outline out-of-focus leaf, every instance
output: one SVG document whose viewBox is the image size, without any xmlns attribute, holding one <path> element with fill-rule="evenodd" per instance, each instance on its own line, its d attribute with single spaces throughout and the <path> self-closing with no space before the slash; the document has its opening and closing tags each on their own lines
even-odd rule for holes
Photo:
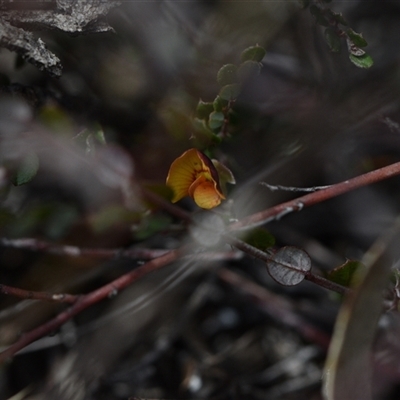
<svg viewBox="0 0 400 400">
<path fill-rule="evenodd" d="M 341 285 L 348 287 L 355 284 L 354 277 L 357 276 L 357 272 L 366 267 L 358 261 L 351 260 L 347 260 L 345 263 L 334 269 L 328 273 L 327 278 L 332 281 Z"/>
<path fill-rule="evenodd" d="M 229 84 L 236 83 L 237 79 L 237 66 L 233 64 L 227 64 L 223 66 L 222 66 L 218 72 L 217 75 L 217 81 L 221 87 Z"/>
<path fill-rule="evenodd" d="M 248 60 L 241 64 L 238 70 L 237 74 L 240 81 L 241 82 L 243 82 L 254 76 L 258 76 L 259 75 L 261 70 L 261 66 L 259 62 Z"/>
<path fill-rule="evenodd" d="M 258 45 L 253 46 L 249 47 L 242 52 L 241 57 L 241 61 L 243 62 L 248 61 L 252 61 L 261 62 L 264 57 L 266 53 L 266 50 L 262 47 Z"/>
<path fill-rule="evenodd" d="M 305 251 L 291 246 L 287 246 L 280 249 L 267 264 L 267 268 L 269 273 L 274 280 L 279 283 L 286 286 L 293 286 L 298 284 L 304 280 L 305 276 L 311 269 L 311 259 Z"/>
<path fill-rule="evenodd" d="M 99 212 L 91 216 L 89 220 L 91 227 L 95 233 L 101 233 L 105 231 L 115 225 L 121 223 L 128 223 L 133 221 L 138 218 L 138 214 L 134 213 L 119 205 L 113 205 L 103 209 Z"/>
<path fill-rule="evenodd" d="M 329 47 L 332 52 L 340 52 L 341 48 L 341 40 L 339 36 L 337 34 L 332 28 L 329 27 L 325 29 L 324 33 L 324 37 Z"/>
<path fill-rule="evenodd" d="M 39 117 L 40 121 L 48 128 L 53 132 L 58 133 L 71 132 L 73 129 L 73 124 L 70 118 L 64 110 L 57 106 L 49 105 L 50 106 L 43 107 L 40 112 Z"/>
<path fill-rule="evenodd" d="M 358 67 L 361 68 L 370 68 L 373 64 L 374 63 L 372 58 L 366 53 L 361 56 L 356 56 L 352 54 L 349 54 L 349 57 L 352 63 Z"/>
<path fill-rule="evenodd" d="M 200 100 L 197 106 L 196 111 L 196 117 L 200 119 L 208 119 L 209 115 L 214 111 L 214 108 L 213 103 L 208 102 L 204 102 L 201 100 Z"/>
<path fill-rule="evenodd" d="M 214 100 L 213 105 L 214 111 L 220 112 L 228 105 L 228 101 L 226 99 L 222 99 L 218 94 Z"/>
<path fill-rule="evenodd" d="M 163 214 L 150 214 L 142 219 L 138 225 L 134 227 L 134 233 L 135 239 L 139 240 L 143 240 L 154 235 L 155 234 L 166 229 L 171 225 L 172 219 L 170 216 Z"/>
<path fill-rule="evenodd" d="M 193 128 L 193 132 L 192 137 L 195 141 L 195 147 L 202 149 L 206 148 L 213 144 L 220 143 L 222 139 L 218 137 L 213 131 L 209 129 L 205 120 L 201 120 L 195 117 L 192 122 Z"/>
<path fill-rule="evenodd" d="M 363 38 L 362 34 L 356 32 L 350 28 L 345 31 L 353 43 L 358 47 L 365 47 L 368 45 L 367 41 Z"/>
<path fill-rule="evenodd" d="M 39 159 L 35 153 L 28 153 L 21 161 L 18 166 L 12 177 L 12 182 L 15 186 L 19 186 L 27 183 L 31 181 L 37 173 L 39 166 Z"/>
<path fill-rule="evenodd" d="M 214 111 L 210 114 L 208 124 L 210 128 L 210 129 L 214 130 L 219 128 L 223 125 L 225 117 L 223 113 L 222 112 L 218 112 Z"/>
<path fill-rule="evenodd" d="M 2 228 L 8 225 L 14 221 L 15 219 L 15 215 L 10 211 L 4 208 L 0 208 L 0 228 Z"/>
<path fill-rule="evenodd" d="M 106 143 L 106 139 L 105 136 L 104 131 L 100 124 L 96 124 L 93 134 L 93 135 L 98 142 L 103 145 L 107 144 Z"/>
<path fill-rule="evenodd" d="M 269 232 L 266 229 L 262 228 L 257 228 L 252 230 L 249 234 L 244 237 L 244 241 L 252 246 L 264 251 L 264 250 L 275 245 L 275 237 Z"/>
<path fill-rule="evenodd" d="M 72 225 L 78 218 L 78 214 L 77 210 L 73 207 L 69 205 L 64 204 L 60 204 L 53 209 L 50 214 L 45 224 L 45 230 L 46 236 L 52 239 L 58 239 L 64 236 Z"/>
<path fill-rule="evenodd" d="M 221 88 L 219 95 L 220 98 L 226 100 L 233 100 L 237 98 L 240 92 L 240 86 L 237 84 L 230 84 Z"/>
</svg>

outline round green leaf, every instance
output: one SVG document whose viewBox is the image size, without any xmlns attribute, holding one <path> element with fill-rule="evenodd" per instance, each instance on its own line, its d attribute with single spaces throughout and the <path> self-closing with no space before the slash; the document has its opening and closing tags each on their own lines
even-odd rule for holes
<svg viewBox="0 0 400 400">
<path fill-rule="evenodd" d="M 341 42 L 340 38 L 337 34 L 332 28 L 329 27 L 325 29 L 324 33 L 324 37 L 329 47 L 332 52 L 339 52 L 341 49 Z"/>
<path fill-rule="evenodd" d="M 215 111 L 220 112 L 228 105 L 228 101 L 226 99 L 222 99 L 219 95 L 217 95 L 213 103 L 214 112 Z"/>
<path fill-rule="evenodd" d="M 346 32 L 348 36 L 354 44 L 355 46 L 360 47 L 365 47 L 368 45 L 367 41 L 363 38 L 362 34 L 355 32 L 350 28 L 346 30 Z"/>
<path fill-rule="evenodd" d="M 219 112 L 213 111 L 210 115 L 208 123 L 210 129 L 214 130 L 219 128 L 223 125 L 225 117 L 223 113 L 221 112 Z"/>
<path fill-rule="evenodd" d="M 221 88 L 219 95 L 220 98 L 226 100 L 233 100 L 237 98 L 240 92 L 240 86 L 237 84 L 230 84 Z"/>
<path fill-rule="evenodd" d="M 261 62 L 264 57 L 266 53 L 266 50 L 262 47 L 258 45 L 253 46 L 249 47 L 242 52 L 241 57 L 241 61 L 243 62 L 248 61 L 252 61 Z"/>
<path fill-rule="evenodd" d="M 237 79 L 236 72 L 237 72 L 237 68 L 238 67 L 233 64 L 227 64 L 223 66 L 222 66 L 218 72 L 217 75 L 217 81 L 219 85 L 224 86 L 229 84 L 236 83 Z"/>
<path fill-rule="evenodd" d="M 361 68 L 370 68 L 373 64 L 374 63 L 372 58 L 366 52 L 364 55 L 360 56 L 356 56 L 352 54 L 349 54 L 349 57 L 352 63 L 358 67 Z"/>
<path fill-rule="evenodd" d="M 202 119 L 208 119 L 209 116 L 212 111 L 214 110 L 213 103 L 207 102 L 205 102 L 201 100 L 199 100 L 196 110 L 196 114 L 197 118 Z"/>
<path fill-rule="evenodd" d="M 240 81 L 243 82 L 249 79 L 250 77 L 259 75 L 261 70 L 261 66 L 259 62 L 249 60 L 241 64 L 238 70 L 238 76 Z"/>
<path fill-rule="evenodd" d="M 22 160 L 18 166 L 12 178 L 12 182 L 15 186 L 19 186 L 27 183 L 33 179 L 37 172 L 39 167 L 39 159 L 35 153 L 28 153 Z"/>
</svg>

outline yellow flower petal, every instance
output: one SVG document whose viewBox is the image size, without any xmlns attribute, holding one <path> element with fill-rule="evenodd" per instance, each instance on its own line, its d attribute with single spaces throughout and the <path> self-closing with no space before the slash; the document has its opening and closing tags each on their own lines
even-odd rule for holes
<svg viewBox="0 0 400 400">
<path fill-rule="evenodd" d="M 216 189 L 213 182 L 206 181 L 199 184 L 195 189 L 193 193 L 193 198 L 197 205 L 202 208 L 206 209 L 210 209 L 218 206 L 221 202 L 222 198 Z"/>
<path fill-rule="evenodd" d="M 177 158 L 171 165 L 166 182 L 167 186 L 171 187 L 174 192 L 174 196 L 171 202 L 175 203 L 184 197 L 189 195 L 188 191 L 189 188 L 196 179 L 203 169 L 203 164 L 198 154 L 198 150 L 194 149 L 190 149 Z"/>
<path fill-rule="evenodd" d="M 172 163 L 168 174 L 166 184 L 173 190 L 174 195 L 171 201 L 174 203 L 186 196 L 192 197 L 198 206 L 207 209 L 215 207 L 221 203 L 221 200 L 225 198 L 220 186 L 218 173 L 213 163 L 206 155 L 195 149 L 190 149 L 185 152 Z"/>
</svg>

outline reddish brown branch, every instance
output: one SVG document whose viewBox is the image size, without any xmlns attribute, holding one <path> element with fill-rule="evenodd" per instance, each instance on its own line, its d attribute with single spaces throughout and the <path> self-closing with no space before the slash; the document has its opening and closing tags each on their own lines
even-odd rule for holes
<svg viewBox="0 0 400 400">
<path fill-rule="evenodd" d="M 26 290 L 9 286 L 0 283 L 0 293 L 7 295 L 11 295 L 17 297 L 25 299 L 31 299 L 48 301 L 72 304 L 76 302 L 79 296 L 75 295 L 67 294 L 54 294 L 45 292 L 41 292 Z"/>
<path fill-rule="evenodd" d="M 11 239 L 1 238 L 0 243 L 1 246 L 44 252 L 51 254 L 73 257 L 88 257 L 105 259 L 114 258 L 124 258 L 147 259 L 151 259 L 159 257 L 167 253 L 169 250 L 159 249 L 117 249 L 95 248 L 82 248 L 77 246 L 65 245 L 59 245 L 49 242 L 32 238 Z"/>
<path fill-rule="evenodd" d="M 27 333 L 23 334 L 16 342 L 0 353 L 0 363 L 5 361 L 17 352 L 31 343 L 57 329 L 63 324 L 85 309 L 94 304 L 125 288 L 138 279 L 147 274 L 161 268 L 174 261 L 184 254 L 185 250 L 184 248 L 170 251 L 164 255 L 148 262 L 142 266 L 120 277 L 106 285 L 85 295 L 80 296 L 76 302 L 71 307 L 60 313 L 52 319 Z"/>
<path fill-rule="evenodd" d="M 231 244 L 237 248 L 248 254 L 261 260 L 266 262 L 271 261 L 271 257 L 266 253 L 250 245 L 245 242 L 230 235 L 225 235 L 225 239 Z M 328 280 L 320 276 L 314 274 L 310 271 L 306 271 L 308 272 L 304 272 L 304 279 L 305 279 L 329 290 L 334 291 L 342 295 L 346 294 L 350 290 L 345 287 L 334 282 Z"/>
<path fill-rule="evenodd" d="M 301 211 L 302 209 L 335 197 L 361 187 L 387 179 L 395 176 L 400 175 L 400 162 L 398 162 L 342 182 L 333 185 L 325 189 L 304 195 L 293 200 L 288 201 L 251 215 L 244 218 L 239 221 L 234 223 L 229 226 L 229 231 L 250 229 L 268 222 L 275 219 L 278 219 L 285 215 L 295 211 Z"/>
</svg>

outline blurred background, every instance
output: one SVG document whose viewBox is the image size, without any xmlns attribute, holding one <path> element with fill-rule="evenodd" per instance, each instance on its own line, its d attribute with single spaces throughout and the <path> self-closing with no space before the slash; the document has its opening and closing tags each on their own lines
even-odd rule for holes
<svg viewBox="0 0 400 400">
<path fill-rule="evenodd" d="M 345 40 L 340 53 L 332 52 L 324 39 L 324 28 L 301 1 L 181 1 L 163 0 L 151 2 L 125 1 L 113 4 L 83 29 L 67 32 L 36 21 L 31 1 L 17 7 L 26 19 L 19 23 L 7 1 L 0 2 L 6 22 L 41 39 L 62 65 L 61 77 L 56 77 L 12 51 L 12 36 L 2 35 L 0 54 L 0 259 L 0 283 L 28 290 L 53 292 L 86 293 L 145 263 L 147 257 L 72 257 L 65 254 L 49 254 L 46 247 L 17 248 L 3 239 L 33 238 L 55 245 L 73 245 L 81 248 L 149 250 L 149 255 L 176 247 L 192 239 L 180 220 L 141 199 L 142 186 L 165 194 L 165 179 L 172 161 L 190 147 L 208 148 L 210 143 L 195 134 L 193 122 L 199 100 L 212 103 L 220 89 L 216 74 L 225 63 L 239 64 L 242 51 L 257 44 L 267 49 L 259 74 L 248 76 L 233 107 L 227 134 L 211 153 L 232 170 L 236 180 L 222 209 L 231 219 L 240 218 L 294 197 L 294 193 L 270 191 L 259 182 L 300 187 L 332 184 L 400 160 L 400 55 L 398 49 L 400 6 L 391 0 L 314 3 L 343 14 L 353 30 L 362 33 L 375 64 L 370 68 L 358 68 L 350 61 Z M 322 369 L 341 297 L 308 282 L 292 288 L 280 286 L 270 278 L 262 262 L 220 246 L 225 255 L 211 261 L 186 258 L 144 278 L 117 295 L 86 310 L 58 330 L 27 347 L 0 368 L 0 399 L 233 399 L 322 399 L 321 388 Z M 316 272 L 323 274 L 348 260 L 358 260 L 399 213 L 400 179 L 392 178 L 310 208 L 266 225 L 278 246 L 293 245 L 307 250 Z M 376 343 L 374 389 L 376 399 L 397 399 L 400 394 L 398 362 L 400 347 L 396 339 L 400 326 L 398 312 L 390 311 L 381 322 Z M 0 294 L 0 347 L 5 348 L 20 336 L 66 309 L 60 304 L 18 299 Z M 40 3 L 49 13 L 61 11 L 66 15 L 83 1 Z M 199 213 L 192 201 L 186 198 L 178 204 L 186 210 Z"/>
</svg>

